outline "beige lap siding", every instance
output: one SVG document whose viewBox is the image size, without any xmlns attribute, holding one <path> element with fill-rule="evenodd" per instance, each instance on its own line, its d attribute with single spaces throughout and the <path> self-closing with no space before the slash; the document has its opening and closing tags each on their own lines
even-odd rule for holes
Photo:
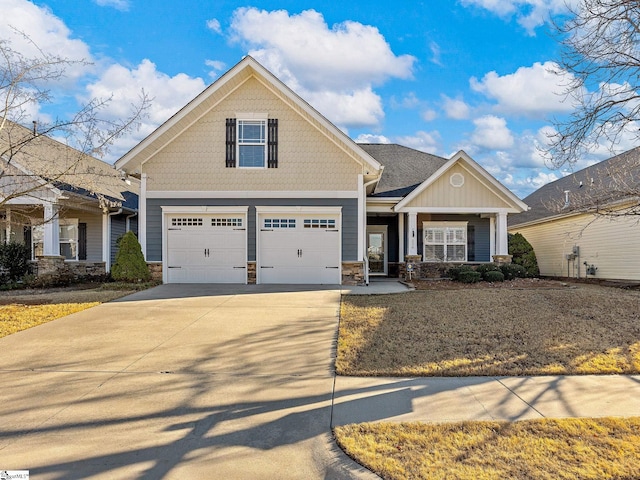
<svg viewBox="0 0 640 480">
<path fill-rule="evenodd" d="M 585 277 L 585 269 L 584 262 L 597 267 L 595 278 L 610 279 L 640 280 L 640 225 L 634 217 L 612 219 L 600 217 L 596 219 L 593 215 L 580 215 L 527 227 L 511 227 L 510 233 L 520 232 L 532 245 L 536 254 L 541 275 L 550 276 L 567 276 L 567 262 L 565 255 L 572 252 L 573 245 L 579 246 L 580 256 L 578 263 L 580 267 L 580 277 Z M 571 267 L 568 272 L 573 276 L 574 271 Z"/>
<path fill-rule="evenodd" d="M 357 191 L 358 174 L 362 172 L 362 167 L 290 106 L 254 78 L 250 78 L 215 108 L 181 134 L 144 165 L 144 172 L 148 174 L 147 189 L 152 191 Z M 279 119 L 278 146 L 278 169 L 242 169 L 225 167 L 225 118 L 234 118 L 241 112 L 268 113 L 269 117 Z"/>
</svg>

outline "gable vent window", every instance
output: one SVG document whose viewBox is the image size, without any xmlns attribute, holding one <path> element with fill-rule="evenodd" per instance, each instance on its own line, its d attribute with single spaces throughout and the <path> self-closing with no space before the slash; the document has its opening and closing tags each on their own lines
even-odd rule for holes
<svg viewBox="0 0 640 480">
<path fill-rule="evenodd" d="M 226 168 L 277 168 L 278 164 L 278 119 L 242 119 L 228 118 L 226 122 Z"/>
</svg>

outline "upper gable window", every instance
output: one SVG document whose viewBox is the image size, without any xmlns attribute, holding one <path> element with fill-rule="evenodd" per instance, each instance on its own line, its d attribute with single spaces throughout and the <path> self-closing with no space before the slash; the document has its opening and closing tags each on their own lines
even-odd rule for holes
<svg viewBox="0 0 640 480">
<path fill-rule="evenodd" d="M 264 168 L 266 165 L 266 156 L 267 152 L 266 145 L 266 120 L 238 120 L 237 130 L 238 146 L 238 168 Z"/>
<path fill-rule="evenodd" d="M 267 119 L 267 114 L 247 114 L 246 117 L 228 118 L 226 122 L 226 167 L 237 168 L 278 168 L 278 119 Z"/>
</svg>

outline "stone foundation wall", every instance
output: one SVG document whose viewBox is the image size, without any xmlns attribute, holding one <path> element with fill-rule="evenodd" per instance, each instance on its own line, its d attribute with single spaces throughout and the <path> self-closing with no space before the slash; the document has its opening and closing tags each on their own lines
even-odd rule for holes
<svg viewBox="0 0 640 480">
<path fill-rule="evenodd" d="M 341 285 L 360 285 L 364 283 L 364 262 L 342 262 L 342 274 Z"/>
<path fill-rule="evenodd" d="M 149 269 L 151 275 L 151 279 L 155 281 L 162 281 L 163 277 L 162 270 L 162 262 L 147 262 L 147 265 Z"/>
<path fill-rule="evenodd" d="M 34 273 L 37 277 L 37 283 L 44 285 L 62 285 L 82 281 L 104 281 L 107 277 L 105 262 L 66 262 L 64 257 L 60 256 L 39 256 L 33 264 Z"/>
<path fill-rule="evenodd" d="M 247 283 L 250 284 L 256 284 L 257 282 L 257 278 L 256 263 L 255 261 L 253 262 L 248 262 L 247 265 Z"/>
</svg>

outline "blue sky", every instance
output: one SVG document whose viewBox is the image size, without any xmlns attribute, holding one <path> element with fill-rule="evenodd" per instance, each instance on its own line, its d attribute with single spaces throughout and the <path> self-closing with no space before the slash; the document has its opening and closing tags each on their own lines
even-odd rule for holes
<svg viewBox="0 0 640 480">
<path fill-rule="evenodd" d="M 106 114 L 122 117 L 142 88 L 155 99 L 141 128 L 116 143 L 106 160 L 114 161 L 248 53 L 254 57 L 357 141 L 398 143 L 446 157 L 462 149 L 521 197 L 568 172 L 547 169 L 537 147 L 544 147 L 552 127 L 551 118 L 565 116 L 572 106 L 563 100 L 560 78 L 550 72 L 559 49 L 549 30 L 549 20 L 565 13 L 565 0 L 433 0 L 418 2 L 359 1 L 344 2 L 256 1 L 247 4 L 224 0 L 72 0 L 0 0 L 0 37 L 11 38 L 14 47 L 28 52 L 30 47 L 12 33 L 11 26 L 25 32 L 44 50 L 92 62 L 69 70 L 67 79 L 55 87 L 55 101 L 48 105 L 34 105 L 32 115 L 43 120 L 66 115 L 88 98 L 114 96 Z M 576 166 L 580 167 L 611 154 L 605 147 Z"/>
</svg>

